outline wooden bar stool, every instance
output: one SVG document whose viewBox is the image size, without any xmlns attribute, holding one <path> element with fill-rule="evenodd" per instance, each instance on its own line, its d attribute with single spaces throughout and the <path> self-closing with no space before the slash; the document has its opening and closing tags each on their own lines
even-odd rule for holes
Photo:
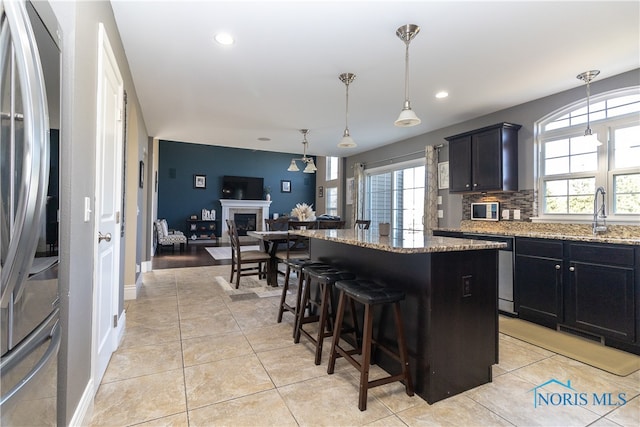
<svg viewBox="0 0 640 427">
<path fill-rule="evenodd" d="M 341 355 L 360 371 L 359 398 L 358 408 L 362 411 L 366 410 L 368 389 L 396 381 L 404 380 L 407 395 L 413 396 L 414 392 L 408 364 L 408 357 L 403 323 L 401 314 L 400 303 L 405 297 L 404 292 L 395 289 L 382 287 L 374 282 L 363 280 L 343 280 L 335 282 L 335 286 L 340 292 L 333 338 L 327 372 L 331 375 L 334 371 L 336 358 Z M 344 315 L 344 310 L 347 300 L 356 301 L 364 305 L 364 322 L 361 349 L 347 350 L 339 345 L 340 335 L 339 331 Z M 373 339 L 373 306 L 380 306 L 386 304 L 393 304 L 397 334 L 398 353 Z M 371 349 L 374 344 L 382 351 L 401 363 L 401 374 L 392 375 L 369 382 L 369 371 L 371 359 Z M 362 355 L 360 363 L 351 356 L 360 351 Z"/>
<path fill-rule="evenodd" d="M 301 301 L 304 276 L 302 272 L 303 268 L 307 266 L 325 266 L 329 269 L 329 265 L 319 262 L 306 259 L 298 259 L 290 258 L 284 261 L 286 267 L 285 278 L 278 312 L 277 323 L 281 323 L 284 311 L 288 311 L 294 315 L 294 327 L 293 334 L 295 334 L 295 325 L 297 322 L 297 311 Z M 294 306 L 291 305 L 286 302 L 286 296 L 289 288 L 290 272 L 296 272 L 298 280 L 298 288 L 296 294 L 296 302 Z"/>
<path fill-rule="evenodd" d="M 335 311 L 332 301 L 332 292 L 333 286 L 337 281 L 355 279 L 355 274 L 332 267 L 310 265 L 302 268 L 305 279 L 302 286 L 302 290 L 294 339 L 294 343 L 299 343 L 300 337 L 303 336 L 310 340 L 315 346 L 315 364 L 320 365 L 324 338 L 333 336 L 333 318 Z M 318 330 L 315 336 L 310 332 L 304 329 L 303 325 L 318 321 Z M 311 282 L 318 283 L 318 294 L 316 298 L 311 298 Z M 356 321 L 355 310 L 352 310 L 352 320 Z M 351 331 L 358 330 L 355 322 Z M 315 314 L 316 309 L 319 314 Z"/>
</svg>

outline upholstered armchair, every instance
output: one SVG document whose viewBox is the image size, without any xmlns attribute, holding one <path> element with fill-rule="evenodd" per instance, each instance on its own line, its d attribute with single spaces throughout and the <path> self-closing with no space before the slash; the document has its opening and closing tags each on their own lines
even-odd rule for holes
<svg viewBox="0 0 640 427">
<path fill-rule="evenodd" d="M 171 246 L 173 252 L 175 249 L 175 245 L 180 243 L 180 252 L 183 252 L 186 244 L 188 243 L 187 238 L 182 232 L 169 229 L 166 219 L 157 219 L 154 223 L 156 234 L 156 249 L 159 254 L 163 246 Z"/>
</svg>

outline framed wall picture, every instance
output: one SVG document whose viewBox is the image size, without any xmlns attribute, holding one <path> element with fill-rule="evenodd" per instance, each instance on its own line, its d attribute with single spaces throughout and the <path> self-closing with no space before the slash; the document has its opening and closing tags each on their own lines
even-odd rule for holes
<svg viewBox="0 0 640 427">
<path fill-rule="evenodd" d="M 345 197 L 347 206 L 348 205 L 352 205 L 353 204 L 354 184 L 354 178 L 347 178 L 346 183 L 346 197 Z"/>
<path fill-rule="evenodd" d="M 194 188 L 201 189 L 206 189 L 206 175 L 194 174 Z"/>
<path fill-rule="evenodd" d="M 290 193 L 291 191 L 291 181 L 287 180 L 281 180 L 281 192 L 284 193 Z"/>
<path fill-rule="evenodd" d="M 449 162 L 442 162 L 438 164 L 438 189 L 449 189 Z"/>
</svg>

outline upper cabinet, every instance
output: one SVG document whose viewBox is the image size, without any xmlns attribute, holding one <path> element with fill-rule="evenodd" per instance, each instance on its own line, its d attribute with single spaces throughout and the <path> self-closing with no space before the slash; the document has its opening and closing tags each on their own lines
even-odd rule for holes
<svg viewBox="0 0 640 427">
<path fill-rule="evenodd" d="M 522 126 L 510 123 L 500 123 L 494 125 L 445 138 L 449 143 L 449 191 L 453 193 L 470 192 L 503 191 L 518 191 L 518 173 L 517 169 L 518 159 L 518 131 Z"/>
</svg>

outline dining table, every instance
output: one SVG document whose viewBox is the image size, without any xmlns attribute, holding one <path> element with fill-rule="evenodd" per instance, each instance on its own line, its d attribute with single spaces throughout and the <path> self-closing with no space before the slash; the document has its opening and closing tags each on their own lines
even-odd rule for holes
<svg viewBox="0 0 640 427">
<path fill-rule="evenodd" d="M 289 231 L 282 230 L 272 231 L 259 231 L 249 230 L 246 235 L 260 240 L 262 249 L 271 256 L 267 266 L 267 285 L 277 287 L 278 285 L 278 259 L 276 256 L 279 246 L 286 245 L 289 239 Z"/>
</svg>

